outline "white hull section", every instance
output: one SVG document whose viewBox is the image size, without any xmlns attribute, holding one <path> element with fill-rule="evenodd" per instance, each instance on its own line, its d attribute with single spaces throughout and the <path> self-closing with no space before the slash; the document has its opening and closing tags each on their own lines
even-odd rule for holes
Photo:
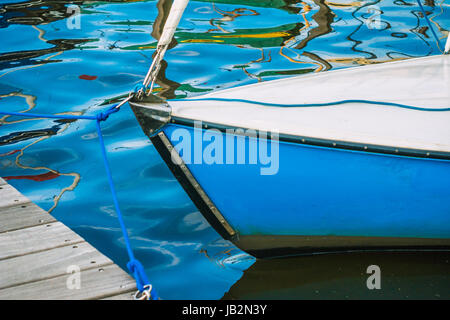
<svg viewBox="0 0 450 320">
<path fill-rule="evenodd" d="M 401 148 L 450 152 L 450 111 L 426 111 L 383 105 L 375 105 L 364 103 L 350 103 L 321 107 L 277 107 L 257 105 L 243 102 L 205 101 L 186 101 L 171 101 L 172 116 L 230 126 L 277 132 L 285 134 L 322 139 Z M 439 109 L 450 108 L 450 55 L 441 55 L 360 67 L 337 70 L 271 81 L 229 89 L 193 98 L 243 99 L 276 104 L 309 104 L 334 102 L 344 100 L 368 100 L 402 104 L 425 109 Z"/>
</svg>

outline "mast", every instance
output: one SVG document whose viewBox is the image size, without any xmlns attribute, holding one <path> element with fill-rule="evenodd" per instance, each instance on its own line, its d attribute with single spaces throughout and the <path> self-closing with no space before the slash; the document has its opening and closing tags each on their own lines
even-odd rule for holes
<svg viewBox="0 0 450 320">
<path fill-rule="evenodd" d="M 157 45 L 156 54 L 152 63 L 144 80 L 143 84 L 146 89 L 150 84 L 149 91 L 151 93 L 158 73 L 161 65 L 161 62 L 168 47 L 171 42 L 182 15 L 189 1 L 190 0 L 174 0 L 167 19 L 165 23 L 163 31 Z"/>
</svg>

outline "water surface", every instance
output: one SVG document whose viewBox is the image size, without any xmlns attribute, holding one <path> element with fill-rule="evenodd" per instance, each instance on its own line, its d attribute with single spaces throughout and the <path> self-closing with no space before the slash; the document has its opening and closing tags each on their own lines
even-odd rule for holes
<svg viewBox="0 0 450 320">
<path fill-rule="evenodd" d="M 252 1 L 219 0 L 214 3 L 209 1 L 190 1 L 164 62 L 156 84 L 159 96 L 171 99 L 195 95 L 231 87 L 310 73 L 438 54 L 440 50 L 416 2 L 411 0 L 355 1 L 294 0 Z M 143 80 L 151 61 L 155 46 L 170 6 L 170 0 L 150 1 L 7 1 L 0 1 L 0 110 L 19 112 L 92 114 L 119 100 Z M 151 281 L 164 299 L 219 299 L 223 297 L 266 297 L 267 288 L 240 296 L 235 290 L 260 267 L 278 270 L 274 275 L 300 280 L 304 279 L 304 259 L 284 259 L 281 267 L 254 259 L 220 238 L 203 218 L 166 167 L 147 138 L 142 132 L 129 108 L 125 107 L 102 125 L 120 203 L 137 257 L 144 265 Z M 100 157 L 95 125 L 88 121 L 63 121 L 2 117 L 0 129 L 0 175 L 37 204 L 74 230 L 126 270 L 127 256 Z M 442 45 L 450 25 L 449 2 L 428 0 L 423 4 Z M 79 29 L 72 13 L 79 8 Z M 326 266 L 330 260 L 322 258 L 316 263 Z M 345 286 L 345 282 L 335 282 L 336 289 Z M 287 288 L 281 280 L 272 285 Z M 438 293 L 429 291 L 433 299 Z M 307 285 L 303 292 L 312 292 Z"/>
</svg>

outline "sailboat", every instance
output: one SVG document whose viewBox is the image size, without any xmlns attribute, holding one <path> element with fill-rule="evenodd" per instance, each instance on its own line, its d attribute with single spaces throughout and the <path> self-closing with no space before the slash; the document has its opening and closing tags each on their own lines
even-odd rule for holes
<svg viewBox="0 0 450 320">
<path fill-rule="evenodd" d="M 220 235 L 255 257 L 285 256 L 290 254 L 361 250 L 393 250 L 450 248 L 450 56 L 446 54 L 303 75 L 227 89 L 192 98 L 167 101 L 150 94 L 158 64 L 175 30 L 173 26 L 159 41 L 155 61 L 148 73 L 143 88 L 128 101 L 144 132 L 150 139 L 160 155 L 203 216 Z M 186 4 L 178 0 L 173 3 L 174 12 L 167 20 L 177 24 Z"/>
</svg>

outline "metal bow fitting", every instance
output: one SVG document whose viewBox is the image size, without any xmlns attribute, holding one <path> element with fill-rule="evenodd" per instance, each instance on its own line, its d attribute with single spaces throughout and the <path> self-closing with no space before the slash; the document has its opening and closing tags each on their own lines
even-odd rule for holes
<svg viewBox="0 0 450 320">
<path fill-rule="evenodd" d="M 144 290 L 142 292 L 138 290 L 133 296 L 134 300 L 151 300 L 152 298 L 151 292 L 152 290 L 152 285 L 150 284 L 144 286 Z"/>
</svg>

